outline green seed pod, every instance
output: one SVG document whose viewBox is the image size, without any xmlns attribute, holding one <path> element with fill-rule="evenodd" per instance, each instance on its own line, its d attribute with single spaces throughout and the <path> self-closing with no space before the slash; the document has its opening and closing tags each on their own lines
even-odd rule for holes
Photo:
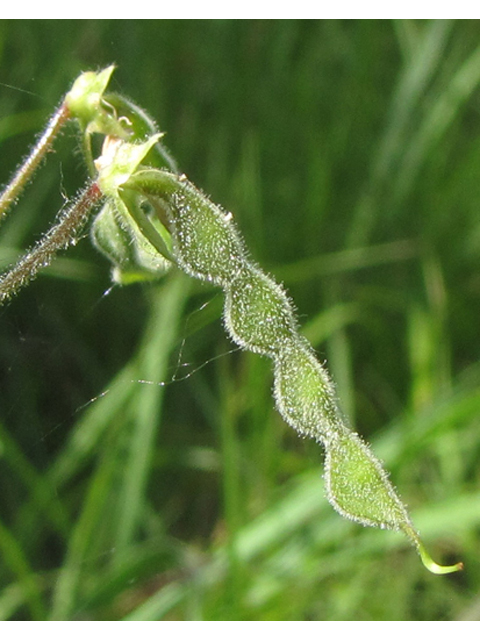
<svg viewBox="0 0 480 640">
<path fill-rule="evenodd" d="M 380 462 L 358 435 L 344 426 L 334 432 L 325 444 L 326 448 L 325 479 L 328 499 L 334 508 L 343 516 L 365 526 L 374 526 L 386 529 L 402 531 L 416 548 L 425 567 L 433 573 L 441 575 L 463 570 L 463 562 L 445 566 L 435 563 L 426 550 L 410 519 L 407 511 L 396 492 Z"/>
<path fill-rule="evenodd" d="M 233 216 L 213 203 L 183 176 L 179 176 L 163 170 L 147 169 L 137 172 L 128 182 L 128 187 L 157 197 L 163 202 L 174 245 L 173 250 L 179 266 L 191 276 L 223 286 L 227 286 L 231 282 L 243 271 L 248 262 L 244 246 L 233 222 Z"/>
<path fill-rule="evenodd" d="M 344 516 L 366 526 L 376 526 L 383 528 L 398 530 L 413 529 L 405 507 L 399 499 L 380 462 L 357 434 L 344 427 L 330 434 L 326 447 L 325 478 L 328 498 L 332 505 Z"/>
<path fill-rule="evenodd" d="M 232 223 L 232 215 L 212 203 L 189 183 L 185 181 L 179 183 L 179 189 L 166 201 L 170 208 L 174 241 L 179 262 L 184 269 L 193 276 L 218 284 L 225 284 L 233 280 L 246 264 L 244 248 Z"/>
<path fill-rule="evenodd" d="M 336 403 L 333 385 L 327 373 L 315 356 L 309 344 L 303 338 L 297 337 L 295 341 L 285 347 L 275 359 L 274 382 L 274 394 L 277 407 L 285 421 L 301 434 L 319 440 L 324 444 L 329 441 L 329 435 L 342 428 L 342 422 Z"/>
<path fill-rule="evenodd" d="M 403 531 L 417 548 L 424 564 L 434 573 L 446 573 L 460 569 L 462 564 L 443 567 L 433 562 L 425 550 L 383 467 L 359 436 L 346 427 L 337 406 L 333 386 L 327 373 L 315 357 L 312 349 L 298 333 L 293 309 L 284 290 L 250 261 L 230 216 L 212 203 L 187 180 L 161 170 L 145 169 L 132 174 L 124 187 L 164 202 L 168 226 L 172 235 L 174 256 L 178 265 L 192 276 L 218 284 L 223 287 L 225 295 L 224 321 L 227 331 L 235 342 L 242 347 L 271 357 L 274 362 L 274 396 L 278 410 L 287 422 L 300 433 L 322 442 L 326 450 L 325 478 L 328 498 L 334 508 L 344 516 L 361 524 Z"/>
<path fill-rule="evenodd" d="M 226 297 L 224 319 L 227 330 L 235 342 L 244 348 L 267 355 L 273 356 L 281 352 L 288 344 L 296 339 L 297 329 L 292 307 L 283 289 L 257 267 L 248 264 L 225 289 Z"/>
</svg>

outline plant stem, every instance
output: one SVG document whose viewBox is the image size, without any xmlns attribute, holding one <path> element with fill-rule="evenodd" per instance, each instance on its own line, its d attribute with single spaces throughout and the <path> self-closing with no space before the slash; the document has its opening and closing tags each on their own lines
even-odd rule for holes
<svg viewBox="0 0 480 640">
<path fill-rule="evenodd" d="M 64 124 L 70 118 L 70 113 L 66 104 L 62 103 L 59 108 L 55 111 L 48 123 L 44 132 L 26 159 L 17 170 L 14 176 L 6 188 L 0 195 L 0 220 L 5 216 L 10 206 L 16 199 L 33 175 L 43 158 L 50 148 L 55 138 Z"/>
<path fill-rule="evenodd" d="M 48 266 L 54 255 L 60 250 L 65 248 L 70 244 L 75 244 L 76 236 L 79 230 L 85 222 L 92 207 L 98 202 L 102 195 L 96 183 L 93 183 L 86 187 L 70 208 L 61 216 L 59 222 L 49 230 L 47 234 L 5 275 L 0 278 L 0 304 L 7 300 L 21 287 L 35 277 L 39 269 Z"/>
</svg>

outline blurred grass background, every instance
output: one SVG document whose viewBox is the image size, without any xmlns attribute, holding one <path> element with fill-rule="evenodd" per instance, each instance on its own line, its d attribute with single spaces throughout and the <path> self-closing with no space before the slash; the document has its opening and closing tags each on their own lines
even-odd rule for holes
<svg viewBox="0 0 480 640">
<path fill-rule="evenodd" d="M 480 148 L 480 23 L 476 21 L 24 21 L 0 21 L 0 182 L 5 184 L 46 120 L 80 71 L 118 64 L 111 87 L 125 93 L 153 114 L 182 170 L 215 201 L 234 212 L 254 259 L 285 284 L 296 303 L 303 328 L 334 377 L 343 411 L 383 459 L 436 561 L 465 561 L 464 573 L 441 577 L 430 575 L 400 534 L 362 528 L 341 519 L 324 500 L 321 451 L 314 443 L 297 438 L 273 410 L 270 362 L 232 348 L 221 327 L 221 293 L 174 274 L 157 284 L 110 288 L 109 267 L 86 240 L 60 258 L 0 312 L 0 619 L 180 620 L 480 620 Z M 50 225 L 62 204 L 84 183 L 85 175 L 73 127 L 68 129 L 0 231 L 0 265 L 3 270 Z"/>
</svg>

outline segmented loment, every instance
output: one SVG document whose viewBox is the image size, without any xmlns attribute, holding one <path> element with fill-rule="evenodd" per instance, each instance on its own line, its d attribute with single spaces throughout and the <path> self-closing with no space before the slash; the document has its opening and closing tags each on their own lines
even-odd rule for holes
<svg viewBox="0 0 480 640">
<path fill-rule="evenodd" d="M 284 289 L 250 259 L 231 214 L 214 204 L 185 178 L 163 170 L 149 169 L 137 173 L 126 185 L 160 200 L 166 214 L 173 244 L 173 253 L 178 264 L 188 275 L 222 286 L 225 295 L 224 322 L 228 335 L 240 347 L 269 357 L 273 360 L 275 404 L 285 421 L 303 436 L 314 438 L 324 446 L 326 451 L 325 478 L 329 502 L 344 516 L 362 524 L 405 531 L 417 545 L 418 537 L 406 511 L 381 464 L 360 437 L 348 428 L 338 408 L 333 385 L 327 372 L 304 337 L 300 335 L 293 305 Z"/>
</svg>

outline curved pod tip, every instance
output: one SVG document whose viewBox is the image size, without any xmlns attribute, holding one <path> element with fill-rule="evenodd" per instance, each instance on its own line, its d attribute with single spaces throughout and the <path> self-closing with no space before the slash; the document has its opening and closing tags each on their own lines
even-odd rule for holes
<svg viewBox="0 0 480 640">
<path fill-rule="evenodd" d="M 451 565 L 440 565 L 433 561 L 433 560 L 427 551 L 418 534 L 412 527 L 408 526 L 403 528 L 404 532 L 411 540 L 417 548 L 420 557 L 423 564 L 432 574 L 441 575 L 452 573 L 463 570 L 465 565 L 461 562 Z"/>
<path fill-rule="evenodd" d="M 452 573 L 463 570 L 464 566 L 463 562 L 460 562 L 453 565 L 440 565 L 434 562 L 423 546 L 424 545 L 419 545 L 419 548 L 418 548 L 421 560 L 425 567 L 431 572 L 435 574 L 440 575 Z"/>
</svg>

